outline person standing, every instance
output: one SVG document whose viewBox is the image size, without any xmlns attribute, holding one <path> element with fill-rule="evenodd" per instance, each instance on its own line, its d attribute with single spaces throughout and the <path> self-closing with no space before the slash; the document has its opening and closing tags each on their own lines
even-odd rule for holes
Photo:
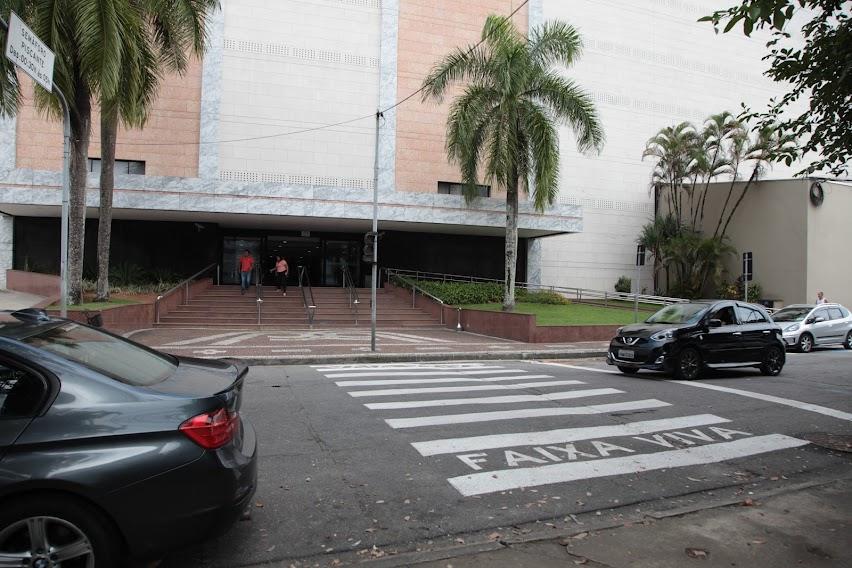
<svg viewBox="0 0 852 568">
<path fill-rule="evenodd" d="M 240 274 L 240 278 L 241 294 L 244 294 L 248 290 L 251 283 L 251 274 L 254 267 L 254 259 L 249 249 L 245 249 L 242 255 L 238 260 L 238 267 Z"/>
<path fill-rule="evenodd" d="M 274 268 L 269 271 L 274 273 L 276 284 L 279 290 L 286 296 L 287 286 L 287 278 L 289 270 L 288 262 L 280 256 L 276 256 L 276 262 Z"/>
<path fill-rule="evenodd" d="M 818 305 L 828 303 L 827 299 L 824 296 L 824 295 L 823 291 L 818 291 L 817 294 L 817 298 L 815 303 Z"/>
</svg>

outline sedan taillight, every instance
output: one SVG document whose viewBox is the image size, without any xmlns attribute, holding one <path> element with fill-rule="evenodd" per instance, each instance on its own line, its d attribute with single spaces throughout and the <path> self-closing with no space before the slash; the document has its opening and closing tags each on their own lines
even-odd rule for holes
<svg viewBox="0 0 852 568">
<path fill-rule="evenodd" d="M 240 416 L 221 407 L 220 409 L 195 416 L 187 420 L 180 425 L 179 429 L 197 444 L 206 449 L 215 449 L 224 446 L 233 439 Z"/>
</svg>

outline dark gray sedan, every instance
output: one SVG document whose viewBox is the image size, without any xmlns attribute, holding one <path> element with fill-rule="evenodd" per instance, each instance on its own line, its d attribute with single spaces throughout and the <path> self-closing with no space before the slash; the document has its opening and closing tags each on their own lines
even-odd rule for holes
<svg viewBox="0 0 852 568">
<path fill-rule="evenodd" d="M 0 567 L 69 568 L 126 566 L 126 558 L 157 558 L 170 550 L 220 533 L 239 517 L 255 493 L 257 448 L 254 428 L 239 414 L 246 366 L 238 361 L 209 361 L 172 357 L 111 334 L 72 321 L 49 318 L 41 311 L 27 310 L 0 316 Z"/>
</svg>

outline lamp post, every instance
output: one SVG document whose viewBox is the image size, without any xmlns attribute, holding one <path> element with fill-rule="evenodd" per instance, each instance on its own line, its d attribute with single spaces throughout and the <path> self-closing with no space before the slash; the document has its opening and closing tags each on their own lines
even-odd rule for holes
<svg viewBox="0 0 852 568">
<path fill-rule="evenodd" d="M 638 323 L 638 296 L 640 285 L 640 267 L 644 266 L 646 251 L 644 245 L 637 245 L 634 280 L 634 323 Z"/>
</svg>

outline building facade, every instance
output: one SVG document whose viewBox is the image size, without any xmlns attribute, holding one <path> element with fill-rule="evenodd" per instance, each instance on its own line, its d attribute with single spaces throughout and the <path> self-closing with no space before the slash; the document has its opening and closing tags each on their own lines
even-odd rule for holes
<svg viewBox="0 0 852 568">
<path fill-rule="evenodd" d="M 338 285 L 340 263 L 348 263 L 362 283 L 368 271 L 360 261 L 361 236 L 370 229 L 373 189 L 377 188 L 381 266 L 501 278 L 505 208 L 499 188 L 484 188 L 486 196 L 467 205 L 457 191 L 460 174 L 445 158 L 444 135 L 448 104 L 423 103 L 416 93 L 430 68 L 453 48 L 477 41 L 487 14 L 511 14 L 521 30 L 558 18 L 579 27 L 585 42 L 584 58 L 567 73 L 593 95 L 609 141 L 600 156 L 578 154 L 569 128 L 562 128 L 560 194 L 557 204 L 541 215 L 522 202 L 519 281 L 610 290 L 620 274 L 632 275 L 636 234 L 654 212 L 648 185 L 652 164 L 640 160 L 645 143 L 659 128 L 686 120 L 697 122 L 716 111 L 738 109 L 741 101 L 759 106 L 781 91 L 762 75 L 765 36 L 715 35 L 711 27 L 695 20 L 729 1 L 667 0 L 475 0 L 224 0 L 209 24 L 210 50 L 182 77 L 167 78 L 146 129 L 119 134 L 116 183 L 113 261 L 190 273 L 212 262 L 221 263 L 226 281 L 232 277 L 238 251 L 247 247 L 265 259 L 277 253 L 308 267 L 314 284 Z M 32 93 L 27 91 L 18 118 L 0 123 L 0 269 L 58 270 L 61 145 L 61 125 L 41 118 L 32 106 Z M 99 160 L 98 128 L 93 128 L 88 200 L 87 271 L 93 270 Z M 650 288 L 651 274 L 643 275 L 642 288 Z M 778 170 L 770 175 L 789 178 L 791 172 Z"/>
</svg>

